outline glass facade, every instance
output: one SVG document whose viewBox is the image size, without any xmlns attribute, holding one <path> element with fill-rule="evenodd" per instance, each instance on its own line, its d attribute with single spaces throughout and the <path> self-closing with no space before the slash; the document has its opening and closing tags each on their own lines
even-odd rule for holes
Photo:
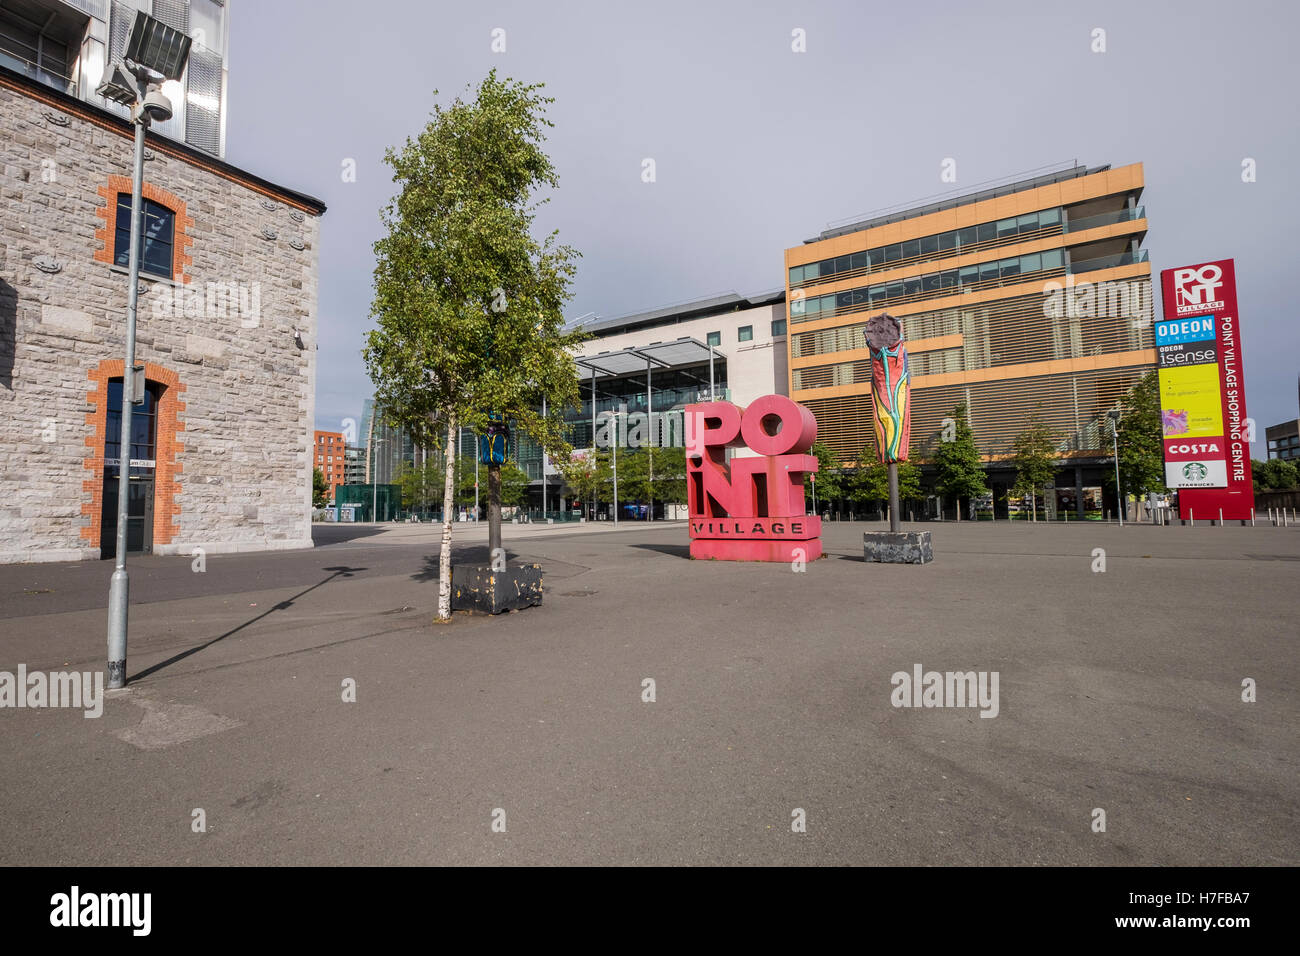
<svg viewBox="0 0 1300 956">
<path fill-rule="evenodd" d="M 795 323 L 807 322 L 831 316 L 870 309 L 892 303 L 910 302 L 1030 281 L 1045 280 L 1065 273 L 1064 250 L 1057 249 L 1009 258 L 854 289 L 826 295 L 797 298 L 790 303 L 790 320 Z"/>
<path fill-rule="evenodd" d="M 874 248 L 791 268 L 789 272 L 789 283 L 792 288 L 809 283 L 902 267 L 915 262 L 946 257 L 1061 233 L 1062 210 L 1058 207 Z"/>
<path fill-rule="evenodd" d="M 910 456 L 923 464 L 937 449 L 946 421 L 958 405 L 966 405 L 978 447 L 989 469 L 1003 468 L 1032 412 L 1037 411 L 1053 431 L 1060 458 L 1093 468 L 1110 454 L 1104 415 L 1155 365 L 1152 286 L 1146 251 L 1140 248 L 1146 229 L 1141 165 L 1112 170 L 1108 166 L 1071 178 L 1067 203 L 1061 185 L 1029 182 L 987 198 L 981 194 L 938 211 L 928 206 L 865 224 L 857 232 L 829 231 L 811 245 L 833 247 L 837 254 L 788 270 L 790 397 L 811 409 L 819 421 L 819 437 L 844 461 L 855 461 L 865 451 L 874 457 L 870 360 L 863 331 L 865 317 L 888 309 L 902 324 L 912 379 Z M 818 295 L 805 295 L 804 287 L 975 252 L 990 260 Z M 969 226 L 886 244 L 871 239 L 922 231 L 921 219 L 953 223 L 952 209 L 962 205 L 988 218 Z M 1049 238 L 1057 248 L 997 257 L 997 246 Z M 805 245 L 787 252 L 792 257 L 810 254 Z M 1069 286 L 1060 276 L 1085 275 Z"/>
</svg>

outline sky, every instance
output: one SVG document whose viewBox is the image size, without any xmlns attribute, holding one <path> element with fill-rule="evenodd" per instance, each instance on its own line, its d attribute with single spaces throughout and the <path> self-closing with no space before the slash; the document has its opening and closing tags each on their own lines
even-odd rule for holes
<svg viewBox="0 0 1300 956">
<path fill-rule="evenodd" d="M 227 160 L 326 203 L 319 248 L 317 428 L 336 430 L 344 417 L 358 418 L 371 388 L 360 354 L 370 319 L 374 242 L 381 234 L 380 210 L 395 190 L 382 156 L 426 125 L 434 103 L 467 96 L 488 72 L 547 87 L 554 124 L 546 146 L 561 180 L 536 225 L 583 253 L 566 316 L 612 317 L 731 291 L 746 295 L 783 286 L 783 252 L 827 227 L 879 209 L 974 190 L 982 184 L 1050 166 L 1143 163 L 1152 279 L 1164 268 L 1235 258 L 1249 415 L 1258 423 L 1254 457 L 1263 458 L 1264 426 L 1297 417 L 1300 337 L 1287 284 L 1296 270 L 1290 227 L 1300 225 L 1300 64 L 1293 45 L 1300 3 L 1238 2 L 781 2 L 777 0 L 446 2 L 423 0 L 235 0 L 231 5 Z M 946 159 L 955 161 L 956 183 L 941 181 Z M 645 158 L 655 160 L 655 182 L 642 182 Z M 1254 159 L 1255 182 L 1243 182 L 1244 160 Z M 806 52 L 794 52 L 794 30 L 803 30 Z M 495 30 L 504 30 L 505 51 L 493 52 Z M 355 182 L 343 181 L 347 161 L 355 162 Z"/>
</svg>

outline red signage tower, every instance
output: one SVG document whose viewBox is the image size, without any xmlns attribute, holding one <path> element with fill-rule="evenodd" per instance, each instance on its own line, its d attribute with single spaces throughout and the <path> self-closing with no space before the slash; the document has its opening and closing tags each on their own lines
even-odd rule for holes
<svg viewBox="0 0 1300 956">
<path fill-rule="evenodd" d="M 1180 518 L 1210 520 L 1247 520 L 1253 517 L 1254 501 L 1238 307 L 1233 259 L 1162 270 L 1164 319 L 1156 324 L 1156 345 L 1160 359 L 1161 401 L 1167 485 L 1178 490 Z"/>
</svg>

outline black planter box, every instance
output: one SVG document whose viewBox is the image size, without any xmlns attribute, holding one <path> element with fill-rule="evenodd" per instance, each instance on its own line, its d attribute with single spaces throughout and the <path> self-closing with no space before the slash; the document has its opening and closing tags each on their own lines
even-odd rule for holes
<svg viewBox="0 0 1300 956">
<path fill-rule="evenodd" d="M 930 531 L 922 532 L 884 532 L 864 533 L 864 558 L 865 562 L 888 563 L 923 564 L 932 562 L 933 558 Z"/>
<path fill-rule="evenodd" d="M 540 564 L 510 565 L 504 570 L 494 570 L 490 567 L 458 566 L 452 568 L 452 609 L 495 614 L 542 604 L 543 592 L 543 570 Z"/>
</svg>

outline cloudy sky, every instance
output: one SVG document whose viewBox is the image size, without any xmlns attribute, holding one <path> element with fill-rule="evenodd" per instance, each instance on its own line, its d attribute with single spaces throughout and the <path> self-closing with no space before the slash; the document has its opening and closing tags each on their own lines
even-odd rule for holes
<svg viewBox="0 0 1300 956">
<path fill-rule="evenodd" d="M 745 295 L 782 286 L 783 252 L 835 221 L 1051 165 L 1144 162 L 1152 271 L 1211 259 L 1236 258 L 1249 412 L 1260 427 L 1255 457 L 1263 457 L 1263 426 L 1296 417 L 1300 343 L 1291 294 L 1300 206 L 1296 156 L 1300 146 L 1300 67 L 1294 44 L 1300 5 L 1293 2 L 957 2 L 795 2 L 776 0 L 444 2 L 426 0 L 237 0 L 232 5 L 227 159 L 283 185 L 313 194 L 328 204 L 320 243 L 318 428 L 337 428 L 343 416 L 358 416 L 370 388 L 360 354 L 369 311 L 378 211 L 393 189 L 382 152 L 420 130 L 435 103 L 462 94 L 494 67 L 506 77 L 547 84 L 555 126 L 548 144 L 562 184 L 539 222 L 583 253 L 569 315 L 610 317 L 733 290 Z M 956 186 L 940 181 L 941 163 L 956 160 Z M 657 182 L 641 182 L 642 159 L 655 159 Z M 806 31 L 806 53 L 791 51 L 794 29 Z M 1255 159 L 1256 182 L 1242 182 L 1243 159 Z M 495 28 L 505 30 L 505 52 L 491 50 Z M 1105 53 L 1092 52 L 1096 28 L 1105 30 Z M 347 159 L 356 160 L 356 182 L 342 181 Z"/>
</svg>

